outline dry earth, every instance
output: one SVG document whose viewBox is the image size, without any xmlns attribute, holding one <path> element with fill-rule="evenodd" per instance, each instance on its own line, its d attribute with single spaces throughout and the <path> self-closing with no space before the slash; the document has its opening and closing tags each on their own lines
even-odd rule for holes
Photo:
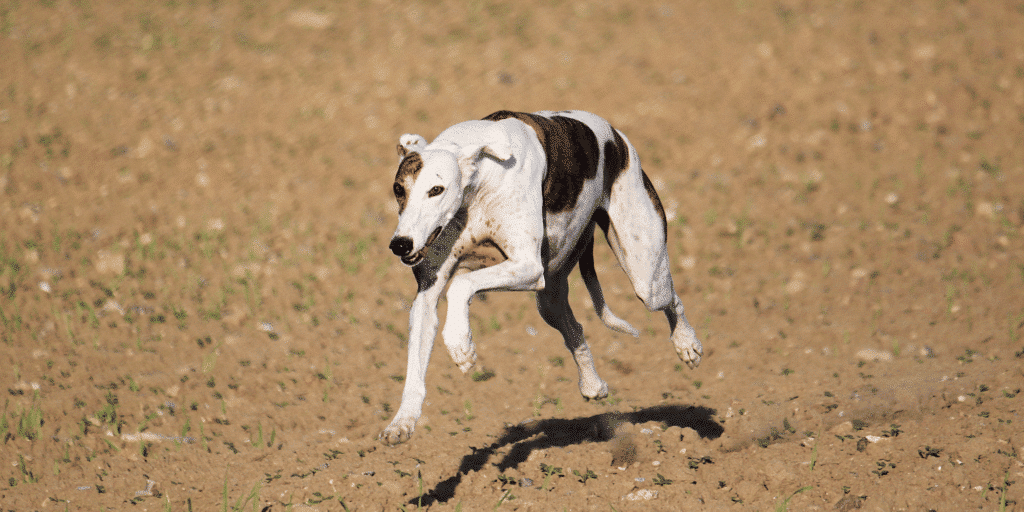
<svg viewBox="0 0 1024 512">
<path fill-rule="evenodd" d="M 626 2 L 307 2 L 4 0 L 0 3 L 0 413 L 0 510 L 680 510 L 1021 510 L 1024 505 L 1024 227 L 1024 2 L 1009 1 L 666 2 L 648 7 Z M 481 359 L 477 373 L 463 377 L 441 349 L 434 354 L 423 421 L 411 442 L 388 449 L 375 440 L 400 401 L 413 279 L 386 247 L 397 217 L 391 193 L 397 136 L 410 131 L 431 138 L 450 124 L 504 109 L 527 110 L 582 108 L 607 117 L 635 143 L 670 215 L 669 244 L 676 286 L 707 350 L 698 370 L 684 369 L 673 355 L 664 318 L 643 309 L 603 243 L 596 255 L 611 307 L 644 332 L 639 340 L 603 329 L 575 276 L 571 298 L 613 394 L 599 403 L 585 403 L 559 335 L 542 323 L 528 294 L 490 294 L 473 302 L 472 321 Z"/>
</svg>

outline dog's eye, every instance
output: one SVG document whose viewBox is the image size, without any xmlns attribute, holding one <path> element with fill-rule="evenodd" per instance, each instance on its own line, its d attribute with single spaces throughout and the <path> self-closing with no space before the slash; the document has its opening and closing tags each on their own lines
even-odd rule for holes
<svg viewBox="0 0 1024 512">
<path fill-rule="evenodd" d="M 444 187 L 440 186 L 433 186 L 428 192 L 428 197 L 434 197 L 439 195 L 444 192 Z"/>
<path fill-rule="evenodd" d="M 405 194 L 405 190 L 403 186 L 397 183 L 395 183 L 393 187 L 393 190 L 396 197 L 400 198 L 404 196 Z"/>
</svg>

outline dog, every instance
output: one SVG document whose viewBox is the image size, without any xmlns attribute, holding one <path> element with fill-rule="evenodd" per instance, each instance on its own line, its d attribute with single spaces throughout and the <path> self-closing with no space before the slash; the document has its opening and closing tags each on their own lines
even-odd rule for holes
<svg viewBox="0 0 1024 512">
<path fill-rule="evenodd" d="M 637 152 L 625 136 L 596 114 L 580 111 L 521 113 L 500 110 L 482 119 L 453 124 L 429 144 L 421 135 L 401 135 L 397 148 L 399 163 L 393 186 L 399 218 L 389 249 L 411 268 L 419 289 L 410 310 L 407 370 L 401 403 L 393 420 L 378 436 L 386 446 L 405 442 L 412 436 L 425 398 L 425 375 L 438 328 L 437 302 L 447 283 L 447 316 L 442 335 L 448 353 L 463 373 L 469 372 L 477 361 L 468 318 L 470 301 L 476 293 L 486 291 L 535 291 L 539 315 L 561 334 L 578 367 L 580 393 L 586 399 L 600 399 L 608 396 L 608 387 L 596 371 L 592 355 L 568 302 L 568 274 L 577 264 L 598 315 L 608 328 L 637 337 L 639 331 L 610 311 L 595 273 L 593 254 L 594 226 L 601 227 L 621 267 L 626 272 L 639 299 L 652 311 L 664 311 L 678 357 L 691 368 L 697 367 L 703 354 L 702 345 L 684 315 L 683 304 L 674 291 L 666 243 L 667 227 L 664 210 L 654 187 L 642 169 Z"/>
</svg>

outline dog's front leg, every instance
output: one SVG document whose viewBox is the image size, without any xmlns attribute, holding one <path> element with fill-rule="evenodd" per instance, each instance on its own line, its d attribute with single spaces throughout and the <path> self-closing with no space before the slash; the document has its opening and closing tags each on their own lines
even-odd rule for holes
<svg viewBox="0 0 1024 512">
<path fill-rule="evenodd" d="M 407 370 L 401 403 L 393 420 L 379 435 L 379 439 L 386 445 L 393 445 L 406 441 L 412 436 L 417 422 L 421 415 L 426 390 L 425 385 L 425 376 L 438 327 L 437 304 L 443 284 L 439 281 L 429 288 L 418 293 L 410 311 L 410 332 L 408 348 Z"/>
<path fill-rule="evenodd" d="M 442 335 L 445 344 L 453 360 L 463 373 L 468 373 L 476 363 L 476 354 L 469 323 L 469 304 L 474 294 L 480 291 L 497 290 L 508 291 L 539 290 L 544 288 L 543 266 L 538 257 L 522 260 L 509 259 L 497 265 L 457 276 L 452 279 L 447 295 L 448 307 L 445 325 Z"/>
</svg>

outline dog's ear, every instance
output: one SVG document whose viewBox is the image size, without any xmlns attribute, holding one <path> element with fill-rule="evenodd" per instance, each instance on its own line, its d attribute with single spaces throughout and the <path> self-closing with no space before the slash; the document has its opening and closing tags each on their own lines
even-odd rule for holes
<svg viewBox="0 0 1024 512">
<path fill-rule="evenodd" d="M 485 131 L 480 142 L 462 147 L 461 158 L 474 163 L 482 156 L 488 156 L 498 161 L 505 161 L 511 158 L 512 154 L 511 144 L 506 131 L 496 123 Z"/>
<path fill-rule="evenodd" d="M 401 160 L 411 152 L 418 152 L 425 148 L 426 144 L 426 140 L 421 136 L 417 134 L 403 134 L 400 138 L 396 148 L 399 159 Z"/>
</svg>

